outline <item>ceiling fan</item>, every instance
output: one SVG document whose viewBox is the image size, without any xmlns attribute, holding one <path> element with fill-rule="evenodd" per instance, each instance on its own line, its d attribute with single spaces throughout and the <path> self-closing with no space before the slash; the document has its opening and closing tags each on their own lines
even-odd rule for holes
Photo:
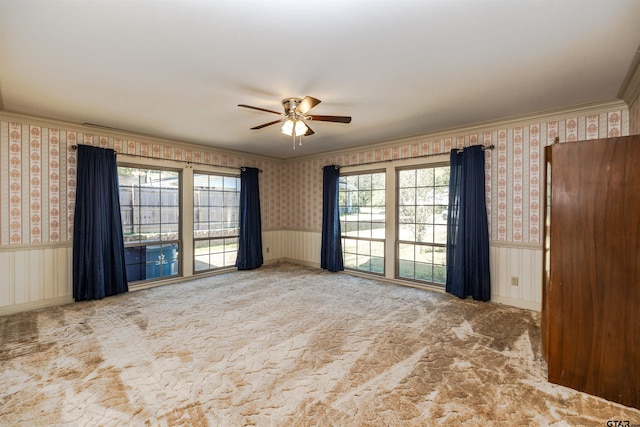
<svg viewBox="0 0 640 427">
<path fill-rule="evenodd" d="M 351 116 L 306 115 L 310 110 L 321 102 L 320 100 L 306 95 L 304 98 L 286 98 L 282 100 L 282 105 L 284 109 L 284 113 L 258 107 L 242 104 L 238 104 L 239 107 L 247 108 L 271 113 L 283 116 L 279 119 L 250 128 L 256 130 L 282 122 L 282 133 L 293 137 L 293 147 L 295 150 L 295 137 L 299 135 L 300 139 L 299 145 L 302 145 L 302 136 L 309 136 L 315 133 L 308 125 L 305 121 L 321 121 L 341 123 L 351 123 Z"/>
</svg>

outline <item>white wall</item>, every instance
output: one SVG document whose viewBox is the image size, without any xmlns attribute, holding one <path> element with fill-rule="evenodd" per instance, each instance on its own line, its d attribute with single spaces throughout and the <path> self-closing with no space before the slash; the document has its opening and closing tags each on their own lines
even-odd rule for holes
<svg viewBox="0 0 640 427">
<path fill-rule="evenodd" d="M 541 311 L 542 295 L 543 249 L 535 245 L 512 245 L 490 241 L 490 264 L 492 288 L 492 301 L 527 309 Z M 518 286 L 512 286 L 511 277 L 516 277 L 518 281 Z"/>
<path fill-rule="evenodd" d="M 29 247 L 0 247 L 0 315 L 8 314 L 72 302 L 72 247 L 68 245 L 29 245 Z"/>
<path fill-rule="evenodd" d="M 285 234 L 283 230 L 266 230 L 262 232 L 263 255 L 264 263 L 269 264 L 285 259 L 284 242 Z"/>
<path fill-rule="evenodd" d="M 309 231 L 287 230 L 283 230 L 284 242 L 284 256 L 285 260 L 303 265 L 320 268 L 320 260 L 321 240 L 322 236 L 321 232 Z"/>
</svg>

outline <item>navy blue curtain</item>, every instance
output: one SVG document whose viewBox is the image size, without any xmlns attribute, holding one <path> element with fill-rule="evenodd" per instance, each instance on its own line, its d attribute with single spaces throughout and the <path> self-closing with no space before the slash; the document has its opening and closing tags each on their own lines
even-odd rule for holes
<svg viewBox="0 0 640 427">
<path fill-rule="evenodd" d="M 458 149 L 451 150 L 450 165 L 449 202 L 448 210 L 449 214 L 447 244 L 447 270 L 446 291 L 461 298 L 469 296 L 476 300 L 488 301 L 491 296 L 489 262 L 489 242 L 488 225 L 486 209 L 484 155 L 483 147 L 479 145 L 465 148 L 460 153 Z"/>
<path fill-rule="evenodd" d="M 259 169 L 255 168 L 245 167 L 241 169 L 240 215 L 240 225 L 238 250 L 236 263 L 236 267 L 240 270 L 247 270 L 260 267 L 263 263 L 261 231 L 261 220 L 259 190 Z"/>
<path fill-rule="evenodd" d="M 341 244 L 341 234 L 339 208 L 338 198 L 339 196 L 339 168 L 333 165 L 323 167 L 323 209 L 322 232 L 321 257 L 321 268 L 334 272 L 340 271 L 344 270 L 342 249 Z"/>
<path fill-rule="evenodd" d="M 78 145 L 76 202 L 74 214 L 73 255 L 73 296 L 76 301 L 99 299 L 128 291 L 120 206 L 118 175 L 115 150 L 81 145 Z"/>
</svg>

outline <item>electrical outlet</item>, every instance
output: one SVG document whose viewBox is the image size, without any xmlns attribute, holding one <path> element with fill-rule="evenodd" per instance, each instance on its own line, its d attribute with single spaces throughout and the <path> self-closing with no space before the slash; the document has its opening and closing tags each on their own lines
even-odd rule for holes
<svg viewBox="0 0 640 427">
<path fill-rule="evenodd" d="M 266 253 L 269 253 L 270 252 L 270 248 L 268 247 L 266 247 Z"/>
<path fill-rule="evenodd" d="M 520 285 L 518 283 L 518 277 L 513 276 L 512 278 L 511 276 L 511 284 L 512 286 L 516 286 Z"/>
</svg>

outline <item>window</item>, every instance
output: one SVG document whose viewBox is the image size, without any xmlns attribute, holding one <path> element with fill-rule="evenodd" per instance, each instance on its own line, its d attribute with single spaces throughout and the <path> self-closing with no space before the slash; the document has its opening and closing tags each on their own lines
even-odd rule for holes
<svg viewBox="0 0 640 427">
<path fill-rule="evenodd" d="M 239 222 L 240 178 L 235 176 L 226 176 L 198 173 L 194 173 L 194 272 L 200 272 L 234 266 L 236 261 L 238 244 Z"/>
<path fill-rule="evenodd" d="M 365 271 L 384 275 L 385 233 L 385 171 L 378 172 L 340 176 L 339 185 L 339 203 L 344 261 L 345 268 Z"/>
<path fill-rule="evenodd" d="M 426 282 L 442 286 L 446 283 L 446 256 L 448 189 L 449 179 L 449 166 L 437 166 L 398 170 L 397 209 L 397 229 L 398 233 L 397 254 L 398 263 L 397 268 L 397 277 Z"/>
<path fill-rule="evenodd" d="M 179 195 L 180 191 L 180 174 L 175 171 L 137 168 L 137 167 L 118 167 L 119 181 L 119 191 L 127 273 L 128 281 L 130 282 L 177 276 L 179 272 L 180 237 L 179 233 L 180 213 Z"/>
</svg>

